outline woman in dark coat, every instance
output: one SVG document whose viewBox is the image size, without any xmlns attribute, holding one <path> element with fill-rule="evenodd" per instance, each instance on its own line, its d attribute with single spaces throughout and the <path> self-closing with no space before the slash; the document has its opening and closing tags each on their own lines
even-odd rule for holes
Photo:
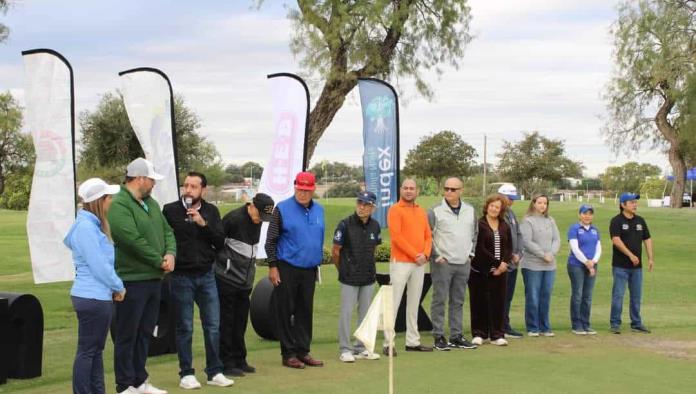
<svg viewBox="0 0 696 394">
<path fill-rule="evenodd" d="M 504 346 L 508 344 L 504 336 L 504 317 L 506 290 L 506 273 L 512 254 L 512 244 L 510 228 L 505 221 L 501 219 L 505 215 L 506 203 L 500 195 L 496 194 L 488 197 L 484 205 L 483 214 L 478 223 L 478 233 L 475 254 L 468 283 L 470 295 L 470 304 L 473 344 L 482 345 L 488 338 L 493 345 Z"/>
</svg>

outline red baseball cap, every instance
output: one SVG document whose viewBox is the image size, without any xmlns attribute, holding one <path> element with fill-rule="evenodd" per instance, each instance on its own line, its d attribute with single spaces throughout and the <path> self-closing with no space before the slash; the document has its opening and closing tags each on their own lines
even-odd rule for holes
<svg viewBox="0 0 696 394">
<path fill-rule="evenodd" d="M 315 184 L 315 176 L 310 172 L 299 172 L 296 177 L 294 183 L 296 189 L 301 190 L 314 191 L 316 187 Z"/>
</svg>

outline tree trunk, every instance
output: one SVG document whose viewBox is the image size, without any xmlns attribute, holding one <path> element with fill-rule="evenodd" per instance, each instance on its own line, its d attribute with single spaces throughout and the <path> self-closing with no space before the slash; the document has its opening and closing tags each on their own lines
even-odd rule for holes
<svg viewBox="0 0 696 394">
<path fill-rule="evenodd" d="M 671 192 L 670 203 L 671 208 L 681 208 L 685 185 L 686 171 L 686 165 L 681 151 L 677 132 L 674 127 L 669 121 L 668 116 L 674 105 L 674 101 L 667 97 L 660 107 L 656 115 L 655 120 L 658 129 L 665 139 L 669 144 L 668 157 L 673 173 L 674 178 L 673 187 Z"/>
<path fill-rule="evenodd" d="M 356 86 L 357 80 L 352 78 L 345 80 L 331 80 L 326 83 L 323 88 L 320 96 L 309 116 L 309 128 L 308 132 L 306 160 L 308 167 L 319 140 L 332 121 L 337 112 L 342 106 L 345 100 L 346 95 Z"/>
<path fill-rule="evenodd" d="M 678 142 L 670 145 L 668 153 L 669 161 L 672 167 L 674 179 L 670 200 L 670 204 L 672 208 L 681 208 L 682 206 L 683 195 L 685 188 L 686 166 L 683 156 L 679 149 L 679 145 Z"/>
</svg>

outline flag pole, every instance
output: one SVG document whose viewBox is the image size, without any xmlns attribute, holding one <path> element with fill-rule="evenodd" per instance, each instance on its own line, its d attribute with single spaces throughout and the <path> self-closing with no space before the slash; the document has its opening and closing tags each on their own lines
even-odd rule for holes
<svg viewBox="0 0 696 394">
<path fill-rule="evenodd" d="M 394 394 L 393 363 L 393 358 L 394 338 L 390 332 L 388 340 L 388 378 L 389 386 L 388 390 L 389 394 Z M 387 316 L 386 312 L 387 308 L 387 302 L 382 302 L 383 313 L 383 317 Z M 390 321 L 394 321 L 391 318 Z M 394 298 L 390 297 L 392 300 Z"/>
</svg>

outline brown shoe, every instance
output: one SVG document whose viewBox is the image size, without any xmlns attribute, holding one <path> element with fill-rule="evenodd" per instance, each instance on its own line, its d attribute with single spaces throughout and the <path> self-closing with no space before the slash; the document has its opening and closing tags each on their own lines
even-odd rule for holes
<svg viewBox="0 0 696 394">
<path fill-rule="evenodd" d="M 389 356 L 389 348 L 388 346 L 384 346 L 383 349 L 383 353 L 385 356 Z M 395 348 L 393 346 L 392 349 L 392 357 L 396 357 L 397 356 L 397 352 Z"/>
<path fill-rule="evenodd" d="M 292 368 L 299 369 L 303 369 L 305 368 L 305 364 L 297 358 L 296 357 L 292 357 L 287 359 L 283 359 L 282 364 L 287 367 Z"/>
<path fill-rule="evenodd" d="M 405 349 L 407 351 L 428 352 L 432 352 L 433 350 L 433 348 L 428 346 L 420 345 L 416 345 L 418 346 L 406 346 Z"/>
<path fill-rule="evenodd" d="M 315 367 L 323 367 L 324 363 L 321 361 L 313 358 L 308 354 L 303 356 L 298 357 L 301 362 L 308 366 Z"/>
</svg>

